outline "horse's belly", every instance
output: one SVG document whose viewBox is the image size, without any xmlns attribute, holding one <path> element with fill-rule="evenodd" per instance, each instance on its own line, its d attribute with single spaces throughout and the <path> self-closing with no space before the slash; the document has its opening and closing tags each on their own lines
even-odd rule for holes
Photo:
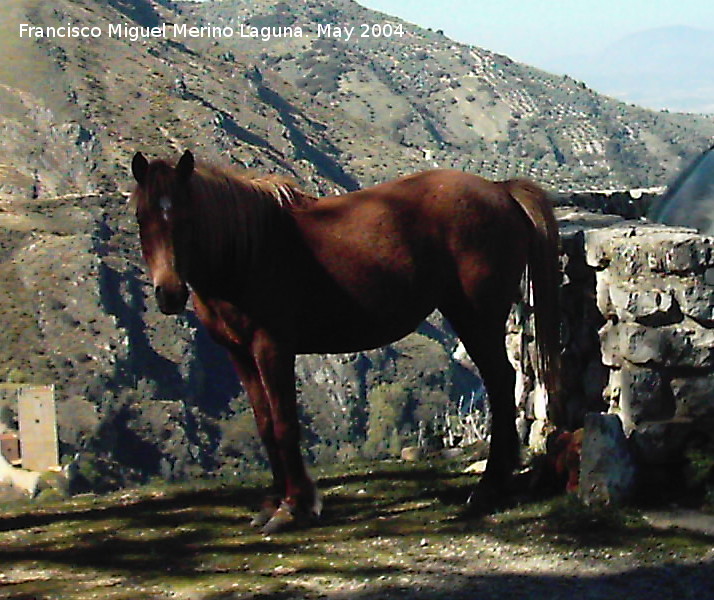
<svg viewBox="0 0 714 600">
<path fill-rule="evenodd" d="M 402 338 L 415 330 L 434 308 L 429 307 L 418 310 L 404 310 L 399 315 L 394 314 L 386 318 L 382 315 L 361 314 L 357 312 L 344 312 L 326 320 L 323 316 L 311 319 L 307 318 L 301 321 L 298 333 L 297 352 L 302 354 L 315 353 L 336 353 L 355 352 L 380 347 Z"/>
</svg>

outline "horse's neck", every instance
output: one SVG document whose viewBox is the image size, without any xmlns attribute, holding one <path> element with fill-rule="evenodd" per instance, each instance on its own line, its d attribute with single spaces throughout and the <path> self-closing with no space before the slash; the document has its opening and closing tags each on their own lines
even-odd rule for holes
<svg viewBox="0 0 714 600">
<path fill-rule="evenodd" d="M 256 207 L 210 215 L 210 221 L 196 223 L 187 250 L 192 258 L 189 262 L 190 268 L 187 278 L 190 284 L 205 291 L 209 294 L 215 293 L 221 296 L 232 295 L 256 285 L 270 277 L 278 265 L 285 260 L 284 249 L 288 238 L 293 239 L 294 226 L 293 219 L 288 212 L 276 205 Z M 206 206 L 203 214 L 209 213 L 213 207 Z M 270 199 L 260 199 L 261 202 L 270 202 Z"/>
</svg>

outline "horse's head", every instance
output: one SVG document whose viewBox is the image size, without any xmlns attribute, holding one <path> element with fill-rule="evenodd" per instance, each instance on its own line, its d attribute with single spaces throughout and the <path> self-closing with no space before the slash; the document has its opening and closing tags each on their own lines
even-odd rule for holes
<svg viewBox="0 0 714 600">
<path fill-rule="evenodd" d="M 164 161 L 156 160 L 150 163 L 139 151 L 132 160 L 132 172 L 137 184 L 133 194 L 140 233 L 142 252 L 150 271 L 159 308 L 165 314 L 178 314 L 184 310 L 189 296 L 188 286 L 181 268 L 181 231 L 188 218 L 187 211 L 190 178 L 194 168 L 194 158 L 187 150 L 174 168 Z"/>
</svg>

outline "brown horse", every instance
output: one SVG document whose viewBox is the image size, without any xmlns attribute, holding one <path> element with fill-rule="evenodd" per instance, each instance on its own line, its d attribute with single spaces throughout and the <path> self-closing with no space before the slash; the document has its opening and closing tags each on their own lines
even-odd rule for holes
<svg viewBox="0 0 714 600">
<path fill-rule="evenodd" d="M 150 163 L 138 152 L 131 162 L 137 185 L 133 195 L 140 229 L 142 252 L 149 267 L 160 311 L 170 315 L 183 311 L 190 293 L 196 313 L 216 340 L 227 348 L 252 405 L 257 427 L 270 461 L 276 495 L 268 499 L 253 523 L 271 533 L 302 517 L 319 514 L 320 500 L 301 458 L 294 372 L 295 354 L 351 352 L 378 347 L 408 335 L 436 307 L 447 318 L 481 372 L 492 406 L 492 442 L 484 482 L 499 489 L 518 463 L 518 443 L 515 425 L 514 372 L 507 359 L 504 340 L 506 319 L 527 266 L 534 301 L 539 372 L 548 392 L 555 395 L 558 376 L 558 231 L 551 207 L 540 187 L 523 179 L 496 183 L 454 170 L 433 170 L 405 177 L 362 190 L 317 200 L 280 177 L 253 178 L 213 167 L 196 166 L 188 150 L 174 167 L 160 159 Z"/>
</svg>

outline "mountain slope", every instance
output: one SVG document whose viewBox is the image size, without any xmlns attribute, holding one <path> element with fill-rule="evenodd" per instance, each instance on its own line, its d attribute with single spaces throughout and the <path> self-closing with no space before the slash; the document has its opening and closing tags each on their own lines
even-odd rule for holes
<svg viewBox="0 0 714 600">
<path fill-rule="evenodd" d="M 107 27 L 134 16 L 139 24 L 173 20 L 177 14 L 144 0 L 103 3 L 91 1 L 61 2 L 51 8 L 33 0 L 24 0 L 11 6 L 4 4 L 7 51 L 13 58 L 0 73 L 0 91 L 3 95 L 2 126 L 6 132 L 1 147 L 7 163 L 0 177 L 0 192 L 22 196 L 128 188 L 127 163 L 136 148 L 162 156 L 192 146 L 203 159 L 243 162 L 252 167 L 286 171 L 306 183 L 325 187 L 316 176 L 318 167 L 309 160 L 293 160 L 298 152 L 280 124 L 285 117 L 261 97 L 261 90 L 251 78 L 255 65 L 244 56 L 228 61 L 209 56 L 200 56 L 181 42 L 170 39 L 142 43 L 106 35 Z M 302 146 L 313 149 L 313 159 L 339 163 L 340 149 L 323 138 L 324 123 L 339 122 L 344 135 L 362 144 L 373 146 L 383 157 L 395 160 L 405 155 L 397 145 L 345 120 L 331 108 L 302 98 L 291 114 L 293 131 L 299 131 Z M 20 21 L 42 26 L 72 22 L 101 27 L 105 35 L 97 39 L 47 38 L 17 41 Z M 294 101 L 294 90 L 266 72 L 264 86 L 289 107 Z M 20 71 L 12 68 L 14 57 L 21 57 Z M 31 77 L 26 77 L 28 64 L 32 66 Z"/>
<path fill-rule="evenodd" d="M 349 1 L 288 5 L 270 0 L 164 4 L 143 0 L 59 2 L 51 8 L 36 0 L 4 4 L 2 48 L 10 58 L 0 69 L 3 168 L 0 172 L 0 192 L 23 196 L 127 188 L 127 160 L 136 148 L 163 155 L 191 146 L 209 160 L 239 161 L 255 168 L 293 173 L 301 182 L 324 190 L 368 184 L 433 165 L 462 167 L 495 178 L 526 174 L 556 188 L 661 186 L 687 158 L 707 146 L 714 133 L 713 119 L 655 113 L 631 107 L 599 95 L 571 79 L 552 76 L 487 51 L 455 43 L 441 35 L 403 23 L 405 36 L 354 38 L 348 41 L 320 36 L 280 39 L 155 39 L 132 41 L 126 38 L 19 40 L 19 22 L 50 26 L 68 21 L 105 28 L 110 24 L 184 23 L 188 25 L 299 24 L 312 34 L 318 24 L 370 25 L 399 22 Z"/>
<path fill-rule="evenodd" d="M 570 78 L 550 75 L 483 49 L 455 43 L 443 36 L 364 8 L 350 0 L 331 2 L 328 9 L 322 2 L 304 3 L 294 7 L 270 0 L 249 3 L 242 0 L 227 0 L 190 5 L 185 9 L 197 23 L 219 25 L 302 26 L 312 37 L 263 40 L 234 38 L 222 42 L 255 56 L 260 62 L 314 98 L 344 110 L 348 116 L 381 129 L 387 137 L 410 149 L 419 149 L 433 164 L 468 169 L 497 179 L 526 174 L 557 188 L 618 187 L 649 187 L 667 180 L 693 148 L 704 149 L 714 133 L 713 119 L 662 114 L 631 107 L 598 94 Z M 356 34 L 350 41 L 314 35 L 318 26 L 329 24 L 356 27 Z M 402 23 L 404 35 L 357 37 L 363 23 L 374 27 Z"/>
<path fill-rule="evenodd" d="M 290 175 L 315 194 L 353 188 L 436 165 L 463 168 L 495 178 L 527 174 L 555 188 L 659 184 L 714 135 L 712 119 L 647 112 L 601 97 L 573 80 L 554 77 L 481 49 L 456 44 L 441 35 L 404 25 L 404 37 L 371 37 L 349 42 L 322 37 L 273 39 L 132 39 L 106 35 L 108 25 L 205 24 L 305 25 L 396 22 L 346 0 L 328 3 L 315 0 L 292 7 L 280 2 L 207 2 L 201 4 L 146 0 L 55 0 L 17 0 L 0 4 L 0 49 L 8 58 L 0 67 L 0 316 L 0 378 L 57 383 L 63 456 L 81 452 L 95 461 L 86 471 L 105 479 L 159 475 L 172 479 L 207 470 L 232 472 L 262 460 L 249 408 L 224 355 L 209 339 L 192 314 L 174 320 L 158 315 L 139 254 L 136 225 L 123 193 L 132 187 L 129 165 L 133 152 L 175 157 L 188 146 L 202 159 Z M 450 358 L 456 340 L 437 314 L 419 334 L 386 349 L 358 355 L 302 358 L 298 365 L 306 443 L 312 456 L 330 462 L 360 455 L 371 427 L 390 433 L 390 452 L 415 435 L 419 421 L 429 422 L 478 384 Z M 45 27 L 72 23 L 100 27 L 105 34 L 95 39 L 61 38 L 18 39 L 20 22 Z M 404 411 L 383 411 L 386 397 L 397 397 Z"/>
</svg>

